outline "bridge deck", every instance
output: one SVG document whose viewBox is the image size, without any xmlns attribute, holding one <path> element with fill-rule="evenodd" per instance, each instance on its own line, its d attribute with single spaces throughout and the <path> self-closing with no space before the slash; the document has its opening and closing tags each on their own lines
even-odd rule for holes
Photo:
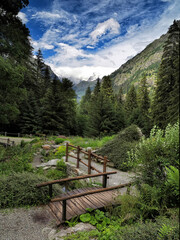
<svg viewBox="0 0 180 240">
<path fill-rule="evenodd" d="M 118 192 L 117 190 L 112 190 L 114 191 L 102 192 L 93 194 L 72 199 L 67 200 L 67 205 L 66 210 L 67 214 L 66 219 L 69 220 L 74 217 L 82 214 L 86 212 L 86 208 L 91 208 L 96 209 L 111 205 L 115 202 L 115 196 L 117 196 Z M 62 201 L 58 201 L 60 202 L 51 202 L 48 204 L 48 208 L 51 213 L 55 218 L 58 226 L 62 223 L 63 223 L 62 218 Z M 59 197 L 71 196 L 72 195 L 89 191 L 94 190 L 100 188 L 95 187 L 94 188 L 90 188 L 76 189 L 60 195 Z"/>
</svg>

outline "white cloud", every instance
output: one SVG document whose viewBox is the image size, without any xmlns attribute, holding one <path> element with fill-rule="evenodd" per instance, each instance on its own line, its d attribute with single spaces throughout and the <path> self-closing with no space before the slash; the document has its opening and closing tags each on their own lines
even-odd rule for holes
<svg viewBox="0 0 180 240">
<path fill-rule="evenodd" d="M 49 64 L 54 72 L 60 77 L 66 77 L 71 79 L 75 82 L 77 82 L 81 80 L 88 80 L 90 76 L 93 76 L 95 79 L 99 77 L 101 78 L 105 75 L 108 75 L 116 69 L 111 67 L 107 68 L 108 67 L 92 66 L 87 66 L 85 65 L 81 67 L 70 67 L 64 66 L 54 67 L 54 65 L 53 64 Z"/>
<path fill-rule="evenodd" d="M 92 38 L 94 44 L 95 43 L 96 43 L 101 36 L 105 34 L 109 31 L 111 35 L 112 34 L 119 34 L 120 30 L 120 25 L 117 21 L 112 18 L 108 19 L 108 20 L 98 24 L 93 32 L 90 33 L 90 37 Z"/>
<path fill-rule="evenodd" d="M 28 21 L 28 19 L 25 13 L 21 12 L 19 12 L 17 16 L 21 19 L 24 24 L 26 24 Z"/>
<path fill-rule="evenodd" d="M 127 30 L 127 34 L 124 36 L 118 36 L 120 31 L 120 25 L 114 18 L 110 18 L 106 21 L 97 24 L 93 31 L 91 23 L 87 25 L 86 29 L 81 31 L 77 25 L 65 32 L 56 23 L 56 28 L 50 27 L 38 41 L 33 41 L 33 45 L 36 49 L 40 48 L 45 49 L 54 49 L 55 55 L 50 57 L 45 60 L 52 68 L 56 74 L 62 77 L 67 77 L 75 80 L 79 79 L 88 80 L 90 76 L 94 75 L 98 77 L 102 77 L 111 73 L 118 68 L 130 58 L 134 56 L 145 48 L 149 43 L 158 38 L 163 34 L 167 32 L 168 28 L 173 22 L 174 19 L 180 19 L 180 7 L 178 0 L 174 0 L 159 18 L 159 21 L 149 23 L 145 21 L 140 23 L 142 25 L 132 24 Z M 105 37 L 110 37 L 117 34 L 116 38 L 112 39 L 105 45 L 103 50 L 98 50 L 95 52 L 94 44 L 106 34 L 110 34 Z M 55 21 L 60 17 L 65 19 L 70 17 L 64 12 L 62 14 L 54 9 L 51 15 L 42 14 L 41 18 L 48 21 L 47 16 L 49 16 L 50 20 Z M 114 13 L 113 17 L 117 16 Z M 61 35 L 62 31 L 64 35 Z M 89 35 L 89 38 L 85 37 Z M 82 50 L 87 49 L 88 51 Z"/>
<path fill-rule="evenodd" d="M 37 51 L 39 49 L 44 50 L 42 49 L 50 50 L 54 48 L 54 46 L 45 42 L 41 41 L 39 41 L 31 40 L 32 45 L 35 51 Z"/>
</svg>

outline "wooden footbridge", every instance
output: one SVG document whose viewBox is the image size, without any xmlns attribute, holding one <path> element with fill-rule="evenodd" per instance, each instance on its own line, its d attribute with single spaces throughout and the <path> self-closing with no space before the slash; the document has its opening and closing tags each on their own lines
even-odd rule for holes
<svg viewBox="0 0 180 240">
<path fill-rule="evenodd" d="M 111 205 L 115 202 L 115 198 L 118 193 L 117 189 L 129 186 L 132 184 L 130 183 L 123 184 L 111 187 L 107 187 L 107 183 L 108 175 L 114 174 L 118 173 L 116 171 L 110 172 L 106 172 L 107 157 L 98 156 L 90 151 L 86 152 L 81 148 L 71 145 L 67 143 L 66 146 L 66 161 L 68 161 L 68 155 L 77 159 L 77 168 L 79 168 L 79 162 L 85 164 L 88 168 L 88 174 L 86 175 L 68 178 L 46 182 L 37 185 L 37 187 L 49 186 L 49 195 L 51 199 L 48 205 L 48 209 L 55 218 L 58 225 L 74 217 L 85 213 L 87 208 L 91 208 L 96 209 Z M 66 183 L 74 180 L 78 180 L 90 178 L 98 177 L 102 175 L 102 187 L 97 187 L 77 189 L 69 191 L 60 195 L 55 198 L 52 198 L 53 184 L 66 184 Z M 103 172 L 101 172 L 91 165 L 93 156 L 102 160 L 103 158 Z M 74 156 L 68 153 L 68 148 L 69 146 L 77 149 L 77 157 Z M 80 152 L 88 155 L 88 164 L 84 163 L 80 158 Z M 91 174 L 91 169 L 99 172 L 96 174 Z"/>
</svg>

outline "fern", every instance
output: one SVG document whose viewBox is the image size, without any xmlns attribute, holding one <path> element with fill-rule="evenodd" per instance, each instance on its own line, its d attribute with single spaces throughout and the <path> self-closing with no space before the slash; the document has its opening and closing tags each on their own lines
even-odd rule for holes
<svg viewBox="0 0 180 240">
<path fill-rule="evenodd" d="M 158 240 L 163 240 L 161 239 L 165 240 L 163 239 L 168 239 L 169 234 L 172 233 L 173 229 L 174 231 L 174 227 L 168 226 L 170 225 L 163 224 L 159 231 L 158 236 Z"/>
<path fill-rule="evenodd" d="M 179 169 L 175 168 L 177 167 L 172 166 L 168 167 L 170 168 L 166 167 L 167 177 L 166 186 L 172 187 L 175 195 L 178 196 L 179 194 Z"/>
</svg>

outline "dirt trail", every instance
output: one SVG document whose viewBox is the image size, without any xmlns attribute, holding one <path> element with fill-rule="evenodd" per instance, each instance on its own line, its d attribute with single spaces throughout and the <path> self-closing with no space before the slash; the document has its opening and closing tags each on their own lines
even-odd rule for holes
<svg viewBox="0 0 180 240">
<path fill-rule="evenodd" d="M 15 145 L 20 144 L 22 140 L 26 142 L 29 142 L 33 140 L 33 138 L 24 138 L 12 137 L 8 137 L 0 136 L 0 142 L 5 143 L 3 142 L 7 141 L 8 138 L 10 141 L 14 141 L 15 143 Z"/>
</svg>

